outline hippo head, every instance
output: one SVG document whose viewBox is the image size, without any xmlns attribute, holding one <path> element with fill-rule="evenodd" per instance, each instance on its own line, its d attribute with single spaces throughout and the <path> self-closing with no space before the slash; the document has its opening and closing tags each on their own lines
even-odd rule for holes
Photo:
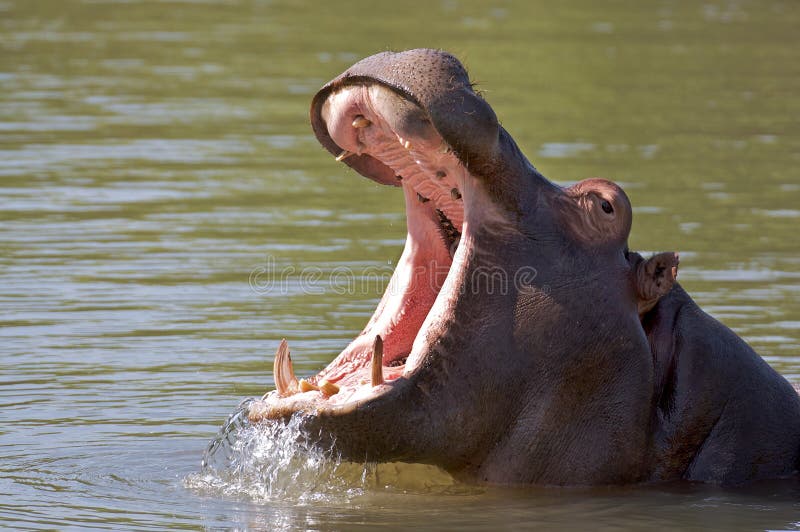
<svg viewBox="0 0 800 532">
<path fill-rule="evenodd" d="M 250 405 L 249 416 L 253 422 L 298 417 L 306 432 L 353 460 L 410 461 L 436 464 L 455 474 L 491 482 L 529 482 L 565 484 L 626 482 L 642 478 L 653 403 L 653 361 L 638 315 L 662 289 L 656 285 L 664 272 L 651 262 L 632 261 L 626 245 L 632 221 L 629 199 L 617 184 L 593 178 L 563 189 L 543 177 L 525 158 L 484 99 L 474 91 L 463 66 L 452 55 L 436 50 L 421 49 L 398 53 L 383 53 L 364 59 L 322 88 L 312 101 L 311 122 L 319 142 L 340 161 L 377 182 L 401 188 L 405 197 L 408 233 L 405 248 L 383 298 L 363 332 L 319 374 L 298 382 L 292 371 L 288 347 L 282 342 L 275 362 L 276 389 Z"/>
</svg>

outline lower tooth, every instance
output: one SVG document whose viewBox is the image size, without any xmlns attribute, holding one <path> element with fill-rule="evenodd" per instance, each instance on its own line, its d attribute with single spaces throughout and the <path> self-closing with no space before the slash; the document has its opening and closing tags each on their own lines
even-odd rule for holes
<svg viewBox="0 0 800 532">
<path fill-rule="evenodd" d="M 339 392 L 339 386 L 335 384 L 325 380 L 321 380 L 319 384 L 319 390 L 325 395 L 329 397 Z"/>
<path fill-rule="evenodd" d="M 275 356 L 273 374 L 277 390 L 280 396 L 286 396 L 294 394 L 297 390 L 298 382 L 294 374 L 288 344 L 284 338 L 279 346 Z"/>
<path fill-rule="evenodd" d="M 387 364 L 387 367 L 400 367 L 405 365 L 407 361 L 407 357 L 399 359 L 397 359 L 392 361 Z"/>
<path fill-rule="evenodd" d="M 384 383 L 382 369 L 383 365 L 382 361 L 383 355 L 383 342 L 381 336 L 377 335 L 373 345 L 373 351 L 371 364 L 372 376 L 372 386 L 377 386 Z"/>
<path fill-rule="evenodd" d="M 298 386 L 301 392 L 306 392 L 314 390 L 318 390 L 320 389 L 316 386 L 310 383 L 304 379 L 300 379 Z"/>
</svg>

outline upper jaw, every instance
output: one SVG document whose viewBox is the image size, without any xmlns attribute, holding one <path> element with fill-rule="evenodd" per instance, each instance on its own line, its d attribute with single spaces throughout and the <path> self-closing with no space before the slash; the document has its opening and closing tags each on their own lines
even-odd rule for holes
<svg viewBox="0 0 800 532">
<path fill-rule="evenodd" d="M 455 57 L 441 50 L 417 49 L 398 53 L 386 52 L 363 59 L 323 87 L 312 100 L 310 115 L 312 126 L 319 141 L 328 151 L 337 156 L 344 150 L 331 136 L 324 116 L 324 107 L 330 96 L 348 86 L 379 85 L 392 92 L 418 110 L 430 123 L 437 134 L 466 167 L 483 164 L 496 155 L 500 127 L 495 114 L 489 105 L 475 93 L 465 69 Z M 383 162 L 369 155 L 347 157 L 344 162 L 363 175 L 385 184 L 396 184 L 394 172 Z"/>
<path fill-rule="evenodd" d="M 539 173 L 521 152 L 513 139 L 501 126 L 492 108 L 475 90 L 463 65 L 453 56 L 441 50 L 417 49 L 397 53 L 385 52 L 365 58 L 325 85 L 314 97 L 310 111 L 310 120 L 315 134 L 320 143 L 337 158 L 347 151 L 348 156 L 341 161 L 361 174 L 382 184 L 398 186 L 397 175 L 393 168 L 371 154 L 349 149 L 337 143 L 330 133 L 330 127 L 325 118 L 325 109 L 332 95 L 349 87 L 364 86 L 379 86 L 394 94 L 428 123 L 430 130 L 465 168 L 469 168 L 471 176 L 483 182 L 483 194 L 506 213 L 518 218 L 524 216 L 537 203 L 540 191 L 559 188 Z"/>
</svg>

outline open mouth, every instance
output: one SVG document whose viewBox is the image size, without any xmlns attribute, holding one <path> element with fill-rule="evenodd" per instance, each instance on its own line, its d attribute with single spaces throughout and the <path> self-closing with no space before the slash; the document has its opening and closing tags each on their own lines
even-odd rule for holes
<svg viewBox="0 0 800 532">
<path fill-rule="evenodd" d="M 319 111 L 328 135 L 340 150 L 337 161 L 361 159 L 367 167 L 374 166 L 383 174 L 394 173 L 394 183 L 404 191 L 408 234 L 403 253 L 383 297 L 364 330 L 326 367 L 315 376 L 300 380 L 294 376 L 288 346 L 282 341 L 275 358 L 274 377 L 277 389 L 263 396 L 262 407 L 251 408 L 250 419 L 282 417 L 294 411 L 357 404 L 387 392 L 422 367 L 430 345 L 435 342 L 456 296 L 469 238 L 465 215 L 464 189 L 468 184 L 468 171 L 435 129 L 426 113 L 417 105 L 393 90 L 377 83 L 349 84 L 327 96 Z"/>
</svg>

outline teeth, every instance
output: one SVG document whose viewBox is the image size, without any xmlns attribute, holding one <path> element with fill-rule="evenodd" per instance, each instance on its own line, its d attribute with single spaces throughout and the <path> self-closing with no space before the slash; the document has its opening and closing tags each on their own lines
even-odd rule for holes
<svg viewBox="0 0 800 532">
<path fill-rule="evenodd" d="M 325 395 L 329 397 L 339 392 L 339 386 L 326 380 L 321 380 L 318 386 L 313 385 L 304 379 L 301 379 L 298 384 L 298 387 L 301 392 L 306 392 L 314 390 L 321 391 Z"/>
<path fill-rule="evenodd" d="M 363 128 L 368 126 L 371 125 L 371 121 L 367 119 L 363 116 L 359 115 L 353 120 L 352 125 L 355 128 Z"/>
<path fill-rule="evenodd" d="M 372 374 L 372 387 L 383 384 L 384 380 L 383 379 L 382 363 L 383 353 L 383 343 L 381 336 L 377 335 L 374 340 L 371 366 Z"/>
<path fill-rule="evenodd" d="M 398 139 L 400 143 L 406 150 L 410 150 L 412 147 L 412 145 L 410 141 L 402 138 L 403 137 L 398 137 Z"/>
<path fill-rule="evenodd" d="M 339 391 L 339 386 L 326 380 L 321 380 L 318 387 L 321 392 L 325 395 L 329 397 L 338 393 Z"/>
<path fill-rule="evenodd" d="M 314 390 L 318 390 L 320 389 L 316 386 L 310 383 L 304 379 L 300 379 L 298 387 L 301 392 L 306 392 Z"/>
<path fill-rule="evenodd" d="M 449 146 L 447 143 L 443 142 L 439 149 L 440 152 L 444 154 L 446 154 L 450 152 L 451 151 Z"/>
<path fill-rule="evenodd" d="M 354 153 L 347 150 L 344 150 L 334 159 L 338 162 L 340 162 L 354 154 Z"/>
<path fill-rule="evenodd" d="M 275 356 L 274 361 L 273 374 L 279 396 L 288 396 L 297 393 L 298 386 L 298 382 L 294 374 L 288 343 L 285 339 L 282 339 Z"/>
</svg>

